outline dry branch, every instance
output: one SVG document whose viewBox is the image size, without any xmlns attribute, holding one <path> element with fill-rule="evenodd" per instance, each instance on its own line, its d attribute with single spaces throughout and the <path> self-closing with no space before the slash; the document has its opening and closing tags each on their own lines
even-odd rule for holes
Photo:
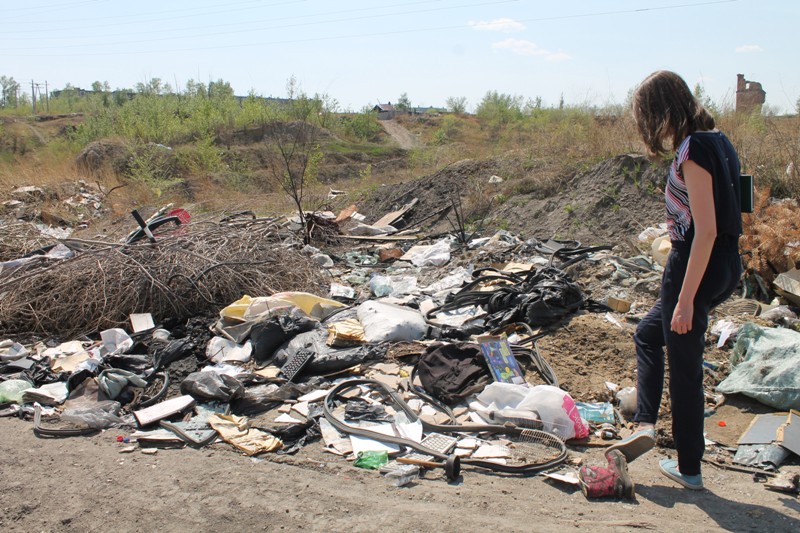
<svg viewBox="0 0 800 533">
<path fill-rule="evenodd" d="M 126 326 L 130 313 L 151 312 L 157 322 L 170 318 L 180 319 L 217 313 L 221 308 L 244 295 L 261 296 L 283 291 L 304 291 L 318 293 L 323 288 L 321 270 L 291 244 L 284 243 L 275 224 L 263 219 L 241 224 L 191 224 L 179 227 L 173 234 L 159 237 L 157 245 L 153 246 L 143 241 L 133 245 L 81 242 L 82 250 L 73 258 L 48 264 L 35 270 L 18 271 L 0 280 L 0 293 L 5 293 L 0 300 L 0 336 L 33 334 L 66 337 L 92 333 L 112 327 Z"/>
</svg>

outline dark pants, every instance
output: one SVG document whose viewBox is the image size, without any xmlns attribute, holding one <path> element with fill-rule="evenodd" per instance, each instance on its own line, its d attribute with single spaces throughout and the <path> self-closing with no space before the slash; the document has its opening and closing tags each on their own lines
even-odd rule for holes
<svg viewBox="0 0 800 533">
<path fill-rule="evenodd" d="M 665 370 L 664 349 L 666 345 L 670 372 L 669 386 L 673 424 L 673 436 L 678 453 L 679 469 L 685 475 L 699 475 L 704 446 L 704 414 L 703 357 L 709 310 L 730 296 L 738 284 L 742 270 L 737 238 L 720 236 L 717 240 L 694 301 L 692 330 L 684 334 L 677 334 L 669 328 L 686 272 L 690 248 L 686 243 L 674 242 L 665 267 L 659 300 L 638 325 L 634 338 L 637 354 L 637 411 L 635 417 L 636 422 L 656 423 L 662 396 Z"/>
</svg>

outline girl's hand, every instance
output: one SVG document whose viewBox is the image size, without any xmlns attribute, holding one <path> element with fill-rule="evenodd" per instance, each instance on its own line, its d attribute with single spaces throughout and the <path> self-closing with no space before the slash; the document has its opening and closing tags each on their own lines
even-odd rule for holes
<svg viewBox="0 0 800 533">
<path fill-rule="evenodd" d="M 692 330 L 693 312 L 693 305 L 684 303 L 679 299 L 674 311 L 671 322 L 671 331 L 680 334 L 684 334 Z"/>
</svg>

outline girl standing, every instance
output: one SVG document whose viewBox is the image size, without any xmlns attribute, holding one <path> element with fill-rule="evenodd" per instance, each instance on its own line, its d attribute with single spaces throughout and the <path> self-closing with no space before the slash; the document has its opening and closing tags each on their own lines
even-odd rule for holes
<svg viewBox="0 0 800 533">
<path fill-rule="evenodd" d="M 672 428 L 678 458 L 659 461 L 663 474 L 687 488 L 702 490 L 701 461 L 704 449 L 703 425 L 704 421 L 703 357 L 709 310 L 730 296 L 738 284 L 742 270 L 737 241 L 742 231 L 740 196 L 740 163 L 737 153 L 726 136 L 715 128 L 715 120 L 693 95 L 685 81 L 672 71 L 658 71 L 646 78 L 635 91 L 633 98 L 633 115 L 642 139 L 651 158 L 675 152 L 665 189 L 667 220 L 672 247 L 663 276 L 659 300 L 639 324 L 634 337 L 637 356 L 637 432 L 611 447 L 622 452 L 629 462 L 654 447 L 656 422 L 662 395 L 665 371 L 665 346 L 669 363 L 669 388 L 673 421 Z"/>
</svg>

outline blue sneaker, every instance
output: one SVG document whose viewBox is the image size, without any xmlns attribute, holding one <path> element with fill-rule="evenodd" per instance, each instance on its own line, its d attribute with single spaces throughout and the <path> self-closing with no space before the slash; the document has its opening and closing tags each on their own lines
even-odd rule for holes
<svg viewBox="0 0 800 533">
<path fill-rule="evenodd" d="M 624 455 L 627 462 L 631 462 L 643 454 L 655 447 L 656 443 L 656 435 L 655 428 L 650 427 L 635 432 L 628 437 L 614 444 L 606 449 L 606 453 L 613 450 L 618 450 Z"/>
<path fill-rule="evenodd" d="M 669 459 L 662 459 L 659 463 L 661 472 L 667 477 L 687 488 L 693 490 L 702 490 L 704 487 L 701 474 L 693 475 L 685 475 L 680 473 L 677 460 Z"/>
</svg>

